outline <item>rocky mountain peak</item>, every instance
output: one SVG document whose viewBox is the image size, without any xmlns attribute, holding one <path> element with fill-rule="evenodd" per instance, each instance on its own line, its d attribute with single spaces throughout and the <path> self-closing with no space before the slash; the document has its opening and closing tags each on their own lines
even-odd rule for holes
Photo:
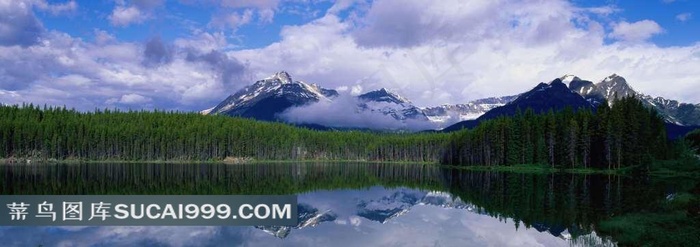
<svg viewBox="0 0 700 247">
<path fill-rule="evenodd" d="M 282 83 L 285 84 L 292 83 L 293 81 L 290 75 L 285 71 L 281 71 L 276 73 L 267 79 L 274 79 L 278 80 Z"/>
<path fill-rule="evenodd" d="M 580 78 L 576 76 L 571 74 L 567 74 L 559 78 L 564 84 L 570 85 L 572 81 L 573 82 L 575 81 L 579 81 L 581 80 Z"/>
</svg>

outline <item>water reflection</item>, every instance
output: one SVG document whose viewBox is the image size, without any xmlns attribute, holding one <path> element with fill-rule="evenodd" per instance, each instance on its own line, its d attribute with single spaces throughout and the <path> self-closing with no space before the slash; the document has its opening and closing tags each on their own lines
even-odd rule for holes
<svg viewBox="0 0 700 247">
<path fill-rule="evenodd" d="M 160 246 L 218 246 L 223 245 L 268 246 L 566 246 L 572 245 L 589 246 L 614 245 L 611 235 L 599 236 L 597 225 L 613 216 L 646 207 L 655 198 L 665 198 L 670 188 L 654 189 L 649 180 L 603 175 L 574 175 L 570 174 L 548 175 L 465 171 L 440 168 L 434 166 L 399 164 L 343 164 L 275 164 L 261 165 L 162 164 L 20 165 L 0 166 L 2 173 L 2 194 L 299 194 L 300 223 L 294 227 L 264 226 L 246 227 L 0 227 L 0 239 L 4 246 L 132 246 L 137 245 Z"/>
<path fill-rule="evenodd" d="M 299 199 L 302 206 L 307 208 L 306 215 L 296 228 L 280 227 L 84 227 L 52 227 L 32 228 L 28 227 L 2 228 L 0 236 L 5 246 L 210 246 L 229 246 L 233 245 L 254 246 L 541 246 L 567 246 L 571 244 L 565 232 L 557 236 L 535 228 L 515 228 L 512 221 L 492 217 L 479 212 L 475 206 L 452 198 L 451 194 L 404 188 L 389 189 L 379 186 L 358 190 L 319 191 L 301 194 Z M 598 242 L 604 241 L 594 235 L 593 239 Z"/>
</svg>

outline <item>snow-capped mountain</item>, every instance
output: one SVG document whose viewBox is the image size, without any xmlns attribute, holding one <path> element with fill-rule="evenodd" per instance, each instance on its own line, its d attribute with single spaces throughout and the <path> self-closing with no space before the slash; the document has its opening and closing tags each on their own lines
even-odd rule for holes
<svg viewBox="0 0 700 247">
<path fill-rule="evenodd" d="M 394 92 L 384 88 L 377 90 L 368 92 L 358 96 L 359 101 L 358 105 L 361 111 L 381 112 L 385 115 L 392 116 L 394 119 L 399 120 L 413 119 L 418 120 L 428 121 L 429 119 L 421 109 L 415 106 L 407 99 Z"/>
<path fill-rule="evenodd" d="M 570 106 L 576 109 L 582 107 L 595 107 L 604 102 L 613 102 L 616 97 L 620 98 L 635 95 L 647 105 L 656 109 L 670 124 L 694 126 L 700 125 L 700 104 L 688 104 L 659 97 L 654 97 L 636 92 L 623 77 L 613 74 L 596 83 L 582 79 L 574 75 L 565 75 L 549 83 L 541 83 L 533 89 L 520 95 L 479 99 L 463 104 L 449 104 L 431 107 L 420 107 L 396 93 L 384 88 L 362 94 L 352 99 L 349 107 L 343 107 L 341 112 L 332 112 L 336 114 L 357 115 L 364 113 L 380 113 L 391 118 L 397 122 L 393 126 L 404 126 L 409 121 L 413 125 L 437 129 L 450 125 L 458 129 L 475 125 L 480 121 L 503 115 L 513 115 L 519 107 L 522 111 L 530 107 L 538 112 Z M 320 102 L 336 102 L 339 95 L 337 91 L 301 81 L 294 81 L 288 73 L 281 71 L 267 78 L 258 81 L 231 95 L 215 107 L 199 112 L 203 114 L 219 114 L 252 118 L 265 121 L 286 121 L 279 115 L 294 107 L 302 108 Z M 333 126 L 328 124 L 310 121 L 302 121 L 306 125 Z M 296 111 L 302 115 L 306 115 L 306 111 Z M 356 126 L 361 129 L 368 126 Z M 453 129 L 448 126 L 445 131 Z M 348 128 L 353 128 L 353 126 L 342 126 Z"/>
<path fill-rule="evenodd" d="M 475 119 L 494 108 L 505 105 L 517 98 L 517 94 L 513 96 L 493 97 L 475 100 L 464 104 L 447 104 L 439 106 L 422 108 L 423 111 L 432 122 L 447 123 L 452 123 L 462 121 Z"/>
<path fill-rule="evenodd" d="M 682 125 L 695 126 L 700 125 L 700 104 L 693 104 L 681 103 L 675 100 L 670 100 L 660 97 L 655 97 L 637 92 L 627 83 L 626 79 L 616 74 L 607 77 L 595 84 L 590 81 L 581 80 L 576 76 L 569 84 L 569 88 L 573 91 L 579 94 L 595 106 L 605 101 L 612 105 L 616 97 L 620 98 L 624 97 L 635 96 L 640 99 L 646 105 L 655 109 L 665 118 L 667 122 Z"/>
<path fill-rule="evenodd" d="M 252 85 L 248 86 L 232 95 L 210 110 L 201 111 L 204 114 L 219 114 L 252 118 L 260 120 L 272 121 L 279 120 L 277 115 L 289 108 L 295 106 L 301 106 L 316 102 L 323 100 L 329 100 L 338 95 L 337 91 L 323 88 L 315 84 L 311 84 L 301 81 L 293 81 L 291 77 L 287 72 L 281 71 L 267 78 L 257 81 Z"/>
<path fill-rule="evenodd" d="M 231 95 L 215 107 L 200 111 L 202 115 L 213 114 L 219 114 L 252 118 L 267 121 L 285 120 L 278 118 L 280 114 L 293 107 L 305 106 L 322 101 L 333 101 L 338 95 L 337 91 L 301 81 L 294 81 L 288 73 L 281 71 L 267 78 L 258 81 Z M 491 109 L 504 105 L 517 98 L 517 96 L 495 97 L 480 99 L 463 104 L 445 105 L 421 108 L 415 105 L 411 101 L 395 92 L 382 87 L 381 89 L 367 92 L 356 97 L 357 105 L 355 112 L 350 112 L 346 114 L 367 113 L 381 113 L 394 119 L 399 122 L 410 120 L 414 122 L 426 122 L 425 126 L 433 125 L 436 127 L 445 126 L 462 120 L 475 119 Z"/>
</svg>

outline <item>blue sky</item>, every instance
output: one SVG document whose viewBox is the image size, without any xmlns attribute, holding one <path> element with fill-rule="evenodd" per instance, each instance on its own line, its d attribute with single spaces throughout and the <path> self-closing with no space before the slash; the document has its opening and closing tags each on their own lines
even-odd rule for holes
<svg viewBox="0 0 700 247">
<path fill-rule="evenodd" d="M 221 31 L 219 27 L 210 24 L 214 15 L 220 15 L 224 12 L 242 14 L 246 11 L 255 8 L 244 8 L 222 11 L 218 5 L 211 3 L 187 3 L 187 1 L 166 1 L 160 6 L 152 10 L 152 16 L 146 21 L 130 24 L 126 26 L 115 26 L 110 24 L 109 17 L 115 7 L 115 1 L 101 0 L 97 1 L 77 1 L 79 8 L 74 12 L 67 15 L 56 16 L 48 12 L 39 12 L 38 16 L 47 29 L 57 30 L 87 40 L 94 39 L 93 30 L 100 29 L 112 33 L 121 40 L 133 42 L 145 41 L 156 34 L 169 41 L 190 35 L 193 28 L 209 31 Z M 595 8 L 608 6 L 616 9 L 612 14 L 598 19 L 621 20 L 631 22 L 648 19 L 653 21 L 663 27 L 664 32 L 651 38 L 651 42 L 661 47 L 690 45 L 699 41 L 700 21 L 693 16 L 693 10 L 700 10 L 700 1 L 684 0 L 614 1 L 610 0 L 575 0 L 571 2 L 581 7 Z M 271 22 L 261 21 L 255 13 L 250 22 L 242 25 L 235 30 L 231 28 L 225 29 L 230 43 L 236 46 L 232 49 L 261 48 L 280 40 L 279 33 L 284 25 L 301 25 L 321 16 L 333 5 L 333 1 L 281 1 L 277 7 L 277 12 Z M 65 3 L 60 0 L 52 0 L 47 3 Z"/>
<path fill-rule="evenodd" d="M 0 1 L 0 55 L 0 102 L 63 105 L 89 110 L 98 107 L 193 110 L 205 109 L 256 80 L 285 69 L 296 79 L 317 83 L 324 87 L 357 92 L 387 87 L 407 97 L 419 106 L 461 103 L 484 97 L 518 94 L 538 84 L 569 73 L 594 82 L 614 73 L 624 76 L 633 88 L 644 93 L 695 103 L 700 102 L 696 88 L 700 83 L 700 35 L 700 1 L 682 0 L 616 1 L 610 0 L 520 0 L 506 1 L 348 0 L 334 1 L 312 0 L 110 0 L 88 1 L 48 0 Z"/>
</svg>

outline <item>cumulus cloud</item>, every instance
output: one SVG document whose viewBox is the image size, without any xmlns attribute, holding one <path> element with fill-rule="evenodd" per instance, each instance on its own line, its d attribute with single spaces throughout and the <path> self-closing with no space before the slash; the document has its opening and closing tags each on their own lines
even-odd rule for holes
<svg viewBox="0 0 700 247">
<path fill-rule="evenodd" d="M 117 0 L 116 5 L 114 9 L 108 19 L 113 26 L 119 26 L 123 27 L 131 25 L 131 24 L 140 23 L 150 18 L 151 18 L 151 12 L 156 8 L 164 4 L 164 0 L 133 0 L 128 3 L 123 0 Z"/>
<path fill-rule="evenodd" d="M 295 75 L 331 88 L 358 84 L 369 89 L 384 87 L 396 89 L 419 106 L 430 106 L 448 103 L 462 103 L 483 97 L 511 95 L 530 89 L 539 82 L 548 81 L 565 74 L 575 74 L 582 78 L 596 81 L 614 73 L 625 76 L 634 88 L 650 94 L 697 103 L 700 99 L 685 92 L 697 84 L 698 73 L 690 71 L 700 66 L 699 45 L 669 48 L 658 47 L 647 42 L 649 38 L 664 31 L 657 23 L 649 20 L 634 22 L 608 22 L 592 16 L 615 12 L 615 7 L 594 10 L 578 8 L 567 1 L 538 1 L 536 5 L 529 1 L 407 1 L 379 0 L 373 2 L 360 19 L 343 19 L 331 12 L 306 24 L 284 27 L 280 34 L 282 40 L 263 48 L 229 52 L 242 60 L 249 61 L 251 70 L 261 77 L 278 70 L 295 71 Z"/>
<path fill-rule="evenodd" d="M 202 54 L 198 54 L 190 50 L 187 55 L 186 60 L 192 62 L 201 62 L 206 64 L 219 73 L 219 78 L 223 84 L 229 85 L 228 84 L 241 81 L 245 78 L 246 69 L 246 65 L 241 62 L 237 59 L 217 50 L 213 50 L 207 53 Z"/>
<path fill-rule="evenodd" d="M 44 30 L 43 26 L 40 21 L 36 18 L 32 9 L 33 2 L 29 1 L 0 1 L 0 46 L 14 46 L 12 45 L 29 46 L 38 42 L 40 37 Z"/>
<path fill-rule="evenodd" d="M 127 26 L 133 23 L 139 23 L 146 19 L 146 17 L 141 11 L 141 10 L 134 6 L 127 7 L 123 6 L 116 6 L 109 18 L 111 24 L 115 26 Z"/>
<path fill-rule="evenodd" d="M 497 37 L 506 38 L 514 31 L 525 31 L 530 38 L 538 42 L 561 35 L 566 28 L 572 25 L 566 21 L 571 18 L 573 9 L 566 1 L 539 1 L 537 5 L 529 1 L 499 1 L 477 0 L 469 1 L 451 0 L 441 1 L 437 4 L 432 1 L 417 1 L 382 0 L 374 2 L 360 22 L 360 26 L 354 33 L 357 43 L 362 46 L 369 47 L 411 47 L 428 43 L 458 42 L 465 43 Z M 548 10 L 569 8 L 562 12 Z"/>
<path fill-rule="evenodd" d="M 147 104 L 160 108 L 193 110 L 207 108 L 243 86 L 279 70 L 294 71 L 294 76 L 315 82 L 326 88 L 346 88 L 346 94 L 385 87 L 395 89 L 419 106 L 432 106 L 447 103 L 464 103 L 477 98 L 518 94 L 541 82 L 566 74 L 575 74 L 582 78 L 596 81 L 614 73 L 623 75 L 634 88 L 648 94 L 690 102 L 700 102 L 696 88 L 700 61 L 700 44 L 660 48 L 648 40 L 664 30 L 652 20 L 628 22 L 615 19 L 619 9 L 613 6 L 582 8 L 564 0 L 466 1 L 412 1 L 378 0 L 350 8 L 349 1 L 337 1 L 325 14 L 307 23 L 283 26 L 279 34 L 280 40 L 262 48 L 231 50 L 226 30 L 204 31 L 200 29 L 169 42 L 154 38 L 144 42 L 124 42 L 105 30 L 95 30 L 95 40 L 74 37 L 57 31 L 46 30 L 33 11 L 53 12 L 36 4 L 40 0 L 26 1 L 0 1 L 0 68 L 0 101 L 7 103 L 31 102 L 73 106 L 87 110 L 119 103 L 123 95 L 136 94 L 151 99 Z M 187 2 L 215 4 L 223 9 L 220 13 L 238 13 L 244 17 L 246 8 L 253 9 L 249 23 L 274 18 L 262 16 L 261 11 L 272 10 L 272 16 L 281 9 L 279 1 L 233 1 L 191 0 Z M 135 8 L 140 14 L 133 20 L 147 21 L 164 1 L 116 1 L 115 8 Z M 127 19 L 111 24 L 126 25 L 138 23 Z"/>
<path fill-rule="evenodd" d="M 215 49 L 202 54 L 195 60 L 188 58 L 189 54 L 197 50 L 189 45 L 200 44 L 204 47 L 214 48 L 219 46 L 214 34 L 199 34 L 171 45 L 155 38 L 144 44 L 113 41 L 108 38 L 104 41 L 87 42 L 59 32 L 47 32 L 40 43 L 27 47 L 16 46 L 0 47 L 0 93 L 0 101 L 7 103 L 30 102 L 53 105 L 66 105 L 83 110 L 139 103 L 147 103 L 144 108 L 178 109 L 183 110 L 197 110 L 216 103 L 231 92 L 243 86 L 237 80 L 246 70 L 245 65 Z M 109 33 L 97 32 L 98 35 L 110 37 Z"/>
<path fill-rule="evenodd" d="M 163 42 L 159 36 L 155 36 L 148 41 L 145 46 L 144 53 L 144 58 L 143 63 L 147 66 L 158 66 L 164 64 L 170 63 L 172 61 L 174 53 L 173 48 Z"/>
<path fill-rule="evenodd" d="M 617 23 L 613 24 L 613 30 L 609 37 L 624 41 L 638 42 L 647 40 L 653 36 L 662 33 L 663 29 L 654 21 L 650 20 L 644 20 L 631 23 L 624 21 Z"/>
</svg>

